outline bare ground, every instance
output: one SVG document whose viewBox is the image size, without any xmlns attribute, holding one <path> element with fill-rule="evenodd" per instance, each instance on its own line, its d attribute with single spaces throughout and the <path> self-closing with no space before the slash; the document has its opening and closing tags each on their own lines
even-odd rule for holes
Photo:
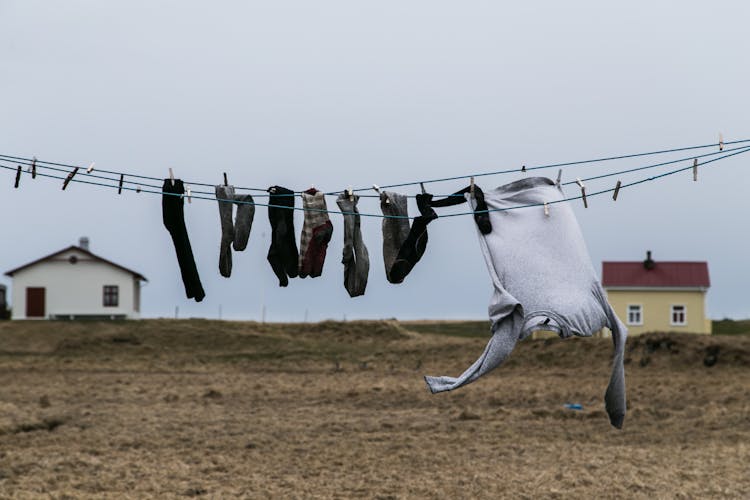
<svg viewBox="0 0 750 500">
<path fill-rule="evenodd" d="M 453 393 L 429 395 L 421 376 L 461 373 L 482 351 L 487 338 L 431 334 L 428 323 L 360 322 L 300 325 L 158 320 L 116 323 L 61 323 L 5 322 L 0 325 L 0 498 L 166 498 L 175 497 L 318 498 L 750 498 L 750 337 L 653 334 L 629 340 L 627 372 L 629 411 L 622 431 L 610 427 L 601 401 L 609 377 L 610 341 L 606 339 L 528 340 L 520 344 L 507 364 L 479 381 Z M 563 408 L 567 402 L 583 404 L 582 412 Z"/>
</svg>

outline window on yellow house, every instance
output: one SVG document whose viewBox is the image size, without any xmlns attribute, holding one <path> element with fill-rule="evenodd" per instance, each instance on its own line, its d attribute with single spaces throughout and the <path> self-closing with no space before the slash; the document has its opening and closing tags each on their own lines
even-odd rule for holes
<svg viewBox="0 0 750 500">
<path fill-rule="evenodd" d="M 627 307 L 627 324 L 637 326 L 643 324 L 643 309 L 642 305 L 638 304 L 629 304 Z"/>
<path fill-rule="evenodd" d="M 671 305 L 671 326 L 683 326 L 687 324 L 686 319 L 686 305 Z"/>
</svg>

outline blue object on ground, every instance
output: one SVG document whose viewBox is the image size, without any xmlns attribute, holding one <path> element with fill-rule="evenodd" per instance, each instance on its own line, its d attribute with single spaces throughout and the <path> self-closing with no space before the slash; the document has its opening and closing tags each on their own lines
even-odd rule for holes
<svg viewBox="0 0 750 500">
<path fill-rule="evenodd" d="M 583 410 L 583 406 L 580 404 L 574 403 L 576 404 L 567 403 L 563 405 L 566 409 L 575 410 Z"/>
</svg>

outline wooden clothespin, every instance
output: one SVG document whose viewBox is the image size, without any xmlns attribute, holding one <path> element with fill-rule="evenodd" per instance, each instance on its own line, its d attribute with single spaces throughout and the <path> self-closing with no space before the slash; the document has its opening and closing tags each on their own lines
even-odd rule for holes
<svg viewBox="0 0 750 500">
<path fill-rule="evenodd" d="M 470 176 L 470 198 L 472 198 L 472 200 L 475 196 L 475 183 L 473 175 L 471 178 Z"/>
<path fill-rule="evenodd" d="M 14 187 L 17 188 L 19 187 L 20 179 L 22 171 L 22 169 L 21 165 L 18 165 L 16 174 Z"/>
<path fill-rule="evenodd" d="M 79 167 L 75 167 L 73 171 L 69 173 L 64 181 L 62 188 L 62 190 L 65 190 L 69 183 L 73 178 L 79 169 Z"/>
<path fill-rule="evenodd" d="M 579 186 L 581 189 L 581 193 L 582 193 L 581 197 L 585 208 L 588 208 L 587 199 L 586 197 L 585 186 L 580 178 L 577 178 L 576 182 Z"/>
<path fill-rule="evenodd" d="M 348 186 L 346 190 L 346 194 L 348 197 L 349 201 L 354 201 L 354 197 L 353 190 L 352 186 Z"/>
<path fill-rule="evenodd" d="M 175 185 L 175 181 L 174 177 L 173 170 L 170 166 L 169 168 L 169 176 L 171 183 L 172 187 L 173 186 Z"/>
<path fill-rule="evenodd" d="M 550 212 L 549 211 L 549 207 L 548 202 L 544 202 L 544 215 L 548 217 L 549 217 Z"/>
<path fill-rule="evenodd" d="M 619 179 L 616 184 L 615 189 L 613 195 L 613 200 L 616 201 L 618 196 L 621 185 L 621 181 Z"/>
<path fill-rule="evenodd" d="M 91 162 L 91 163 L 86 170 L 86 173 L 89 174 L 94 170 L 95 162 Z"/>
<path fill-rule="evenodd" d="M 561 187 L 561 183 L 562 169 L 559 169 L 555 185 L 558 189 Z"/>
<path fill-rule="evenodd" d="M 695 158 L 693 164 L 693 169 L 692 167 L 693 173 L 693 180 L 696 181 L 698 180 L 698 162 L 697 158 Z"/>
<path fill-rule="evenodd" d="M 124 178 L 124 174 L 121 174 L 120 177 L 118 189 L 118 195 L 121 195 L 122 191 L 123 184 Z"/>
<path fill-rule="evenodd" d="M 719 136 L 719 150 L 722 151 L 724 150 L 724 147 L 723 134 L 720 133 Z"/>
<path fill-rule="evenodd" d="M 36 157 L 34 157 L 32 158 L 31 169 L 32 179 L 35 179 L 36 177 L 36 164 L 37 160 Z"/>
<path fill-rule="evenodd" d="M 188 186 L 186 186 L 186 195 L 188 203 L 191 203 L 191 188 Z"/>
<path fill-rule="evenodd" d="M 228 180 L 226 172 L 223 173 L 224 186 L 228 186 Z"/>
</svg>

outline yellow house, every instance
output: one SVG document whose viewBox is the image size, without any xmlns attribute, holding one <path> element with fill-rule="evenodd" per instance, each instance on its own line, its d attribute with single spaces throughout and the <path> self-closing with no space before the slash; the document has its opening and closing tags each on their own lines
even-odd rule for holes
<svg viewBox="0 0 750 500">
<path fill-rule="evenodd" d="M 705 301 L 706 293 L 710 285 L 707 262 L 660 262 L 654 261 L 649 250 L 645 261 L 639 262 L 603 262 L 602 275 L 602 285 L 606 289 L 609 301 L 616 313 L 627 326 L 629 335 L 638 335 L 646 332 L 667 331 L 711 334 L 711 320 L 707 318 Z"/>
</svg>

